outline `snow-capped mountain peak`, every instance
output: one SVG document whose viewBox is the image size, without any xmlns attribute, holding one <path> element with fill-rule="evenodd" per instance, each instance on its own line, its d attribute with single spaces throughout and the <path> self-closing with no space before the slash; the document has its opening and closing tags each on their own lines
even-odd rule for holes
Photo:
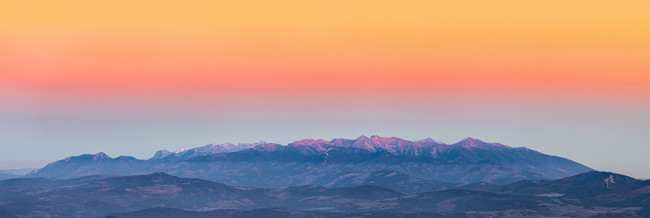
<svg viewBox="0 0 650 218">
<path fill-rule="evenodd" d="M 236 145 L 231 143 L 217 144 L 209 144 L 202 146 L 189 149 L 181 148 L 174 152 L 170 152 L 166 150 L 158 150 L 150 160 L 162 159 L 167 158 L 172 158 L 189 159 L 200 156 L 220 153 L 241 151 L 255 146 L 264 143 L 262 140 L 258 143 L 240 143 Z"/>
</svg>

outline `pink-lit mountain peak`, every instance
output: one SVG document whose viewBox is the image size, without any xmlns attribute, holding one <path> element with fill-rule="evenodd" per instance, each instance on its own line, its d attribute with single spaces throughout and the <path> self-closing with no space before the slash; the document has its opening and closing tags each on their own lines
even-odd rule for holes
<svg viewBox="0 0 650 218">
<path fill-rule="evenodd" d="M 263 143 L 251 148 L 254 150 L 266 152 L 269 152 L 279 150 L 282 146 L 282 145 L 274 143 Z"/>
<path fill-rule="evenodd" d="M 362 135 L 358 137 L 355 140 L 355 142 L 364 143 L 368 143 L 370 142 L 370 138 L 364 135 Z"/>
<path fill-rule="evenodd" d="M 330 147 L 345 147 L 361 149 L 371 151 L 385 150 L 394 153 L 418 153 L 424 146 L 419 144 L 419 143 L 406 140 L 396 137 L 383 137 L 375 135 L 369 137 L 362 135 L 355 139 L 349 139 L 337 138 L 330 141 L 329 142 L 321 139 L 305 139 L 291 143 L 287 146 L 302 150 L 319 151 L 323 151 Z"/>
<path fill-rule="evenodd" d="M 383 150 L 393 153 L 418 155 L 421 154 L 422 150 L 425 146 L 418 143 L 406 140 L 396 137 L 383 137 L 374 135 L 369 138 L 363 135 L 353 140 L 347 139 L 334 139 L 329 143 L 334 146 L 344 147 L 348 147 L 366 150 L 374 152 L 374 151 Z"/>
<path fill-rule="evenodd" d="M 371 151 L 382 150 L 388 151 L 392 153 L 413 153 L 412 149 L 413 150 L 420 150 L 422 146 L 416 143 L 399 138 L 395 137 L 390 137 L 390 138 L 374 135 L 369 138 L 365 136 L 361 136 L 357 139 L 353 145 L 353 147 L 366 149 Z"/>
<path fill-rule="evenodd" d="M 344 147 L 348 147 L 353 144 L 356 140 L 352 139 L 336 138 L 332 140 L 331 139 L 330 144 L 331 144 L 335 146 Z"/>
<path fill-rule="evenodd" d="M 305 139 L 291 143 L 288 146 L 305 149 L 310 147 L 312 151 L 317 151 L 326 150 L 329 146 L 338 147 L 345 147 L 361 149 L 371 151 L 385 150 L 394 153 L 420 154 L 422 150 L 426 147 L 445 145 L 445 144 L 429 138 L 429 140 L 422 141 L 410 141 L 396 137 L 383 137 L 376 135 L 369 137 L 363 135 L 353 139 L 349 139 L 337 138 L 330 141 L 329 142 L 321 139 Z"/>
<path fill-rule="evenodd" d="M 421 140 L 415 141 L 424 145 L 428 144 L 437 145 L 446 145 L 446 143 L 436 140 L 430 137 L 428 137 L 426 138 Z"/>
<path fill-rule="evenodd" d="M 400 141 L 406 141 L 406 140 L 396 137 L 383 137 L 376 135 L 374 135 L 370 137 L 370 140 L 374 143 L 390 143 Z"/>
<path fill-rule="evenodd" d="M 109 159 L 111 159 L 110 156 L 109 156 L 103 152 L 100 152 L 98 153 L 93 156 L 93 160 Z"/>
<path fill-rule="evenodd" d="M 288 144 L 291 146 L 319 146 L 323 144 L 329 144 L 331 143 L 327 141 L 322 139 L 304 139 Z"/>
<path fill-rule="evenodd" d="M 331 145 L 331 143 L 322 139 L 304 139 L 289 144 L 288 146 L 291 147 L 299 149 L 304 151 L 311 152 L 319 152 L 323 151 L 327 149 L 326 147 Z"/>
<path fill-rule="evenodd" d="M 371 151 L 375 151 L 375 147 L 372 144 L 370 140 L 367 136 L 363 135 L 357 138 L 350 147 L 368 150 Z"/>
</svg>

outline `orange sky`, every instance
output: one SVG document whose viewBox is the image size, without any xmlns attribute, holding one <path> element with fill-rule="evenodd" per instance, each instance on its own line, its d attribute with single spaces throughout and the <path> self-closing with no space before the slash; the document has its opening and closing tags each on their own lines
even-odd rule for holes
<svg viewBox="0 0 650 218">
<path fill-rule="evenodd" d="M 534 93 L 564 93 L 577 91 L 630 94 L 650 91 L 650 22 L 650 3 L 646 1 L 511 1 L 507 0 L 485 1 L 248 1 L 159 1 L 137 0 L 133 1 L 37 0 L 32 1 L 2 0 L 0 4 L 0 83 L 5 97 L 13 92 L 107 95 L 138 94 L 163 94 L 189 92 L 241 94 L 272 93 L 284 94 L 310 92 L 352 93 L 359 92 L 377 93 L 404 92 L 413 94 L 446 91 L 522 91 Z"/>
</svg>

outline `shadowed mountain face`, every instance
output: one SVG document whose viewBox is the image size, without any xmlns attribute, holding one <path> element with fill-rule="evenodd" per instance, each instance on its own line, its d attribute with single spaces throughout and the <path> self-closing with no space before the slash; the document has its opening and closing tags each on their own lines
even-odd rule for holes
<svg viewBox="0 0 650 218">
<path fill-rule="evenodd" d="M 649 215 L 650 185 L 647 181 L 641 181 L 615 174 L 600 172 L 590 172 L 563 179 L 542 181 L 531 185 L 521 182 L 505 185 L 484 185 L 482 190 L 470 190 L 454 189 L 413 194 L 405 194 L 381 187 L 366 185 L 342 188 L 327 188 L 316 186 L 302 186 L 279 188 L 249 188 L 235 187 L 200 179 L 181 178 L 162 173 L 134 176 L 95 176 L 71 179 L 20 178 L 0 181 L 0 214 L 10 217 L 16 216 L 100 217 L 110 215 L 117 217 L 208 217 L 213 216 L 236 217 L 256 216 L 271 217 L 342 217 L 459 216 L 604 216 L 608 217 L 643 216 Z M 396 173 L 381 171 L 373 174 L 380 176 Z M 278 208 L 274 209 L 261 209 L 257 208 Z"/>
<path fill-rule="evenodd" d="M 31 172 L 27 177 L 73 178 L 101 174 L 124 175 L 134 175 L 163 172 L 182 177 L 201 178 L 236 186 L 279 187 L 303 185 L 314 185 L 334 187 L 362 184 L 382 184 L 376 175 L 372 178 L 370 173 L 381 171 L 392 171 L 406 176 L 396 177 L 384 177 L 388 180 L 399 178 L 405 180 L 419 180 L 411 188 L 389 186 L 403 192 L 433 191 L 435 186 L 445 187 L 445 183 L 466 184 L 480 182 L 503 184 L 521 180 L 557 179 L 589 171 L 592 169 L 567 159 L 547 155 L 525 148 L 515 148 L 496 143 L 487 143 L 477 139 L 468 138 L 456 143 L 448 145 L 431 139 L 409 141 L 394 137 L 388 138 L 376 136 L 370 137 L 362 136 L 356 139 L 335 139 L 331 141 L 307 139 L 298 141 L 285 146 L 271 143 L 245 144 L 209 145 L 171 154 L 160 150 L 151 160 L 140 160 L 130 157 L 111 158 L 104 154 L 74 156 L 52 163 L 41 169 Z"/>
</svg>

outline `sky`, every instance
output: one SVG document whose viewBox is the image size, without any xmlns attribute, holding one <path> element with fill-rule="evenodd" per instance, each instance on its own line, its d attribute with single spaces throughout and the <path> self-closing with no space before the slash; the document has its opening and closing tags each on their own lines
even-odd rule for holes
<svg viewBox="0 0 650 218">
<path fill-rule="evenodd" d="M 512 146 L 524 146 L 544 153 L 568 158 L 598 170 L 612 171 L 640 178 L 650 178 L 650 63 L 650 0 L 462 0 L 458 1 L 390 0 L 212 0 L 0 0 L 0 165 L 0 169 L 42 166 L 48 162 L 74 155 L 103 152 L 113 157 L 122 155 L 149 158 L 159 149 L 173 150 L 212 143 L 265 141 L 285 144 L 305 138 L 355 138 L 361 135 L 395 136 L 411 140 L 431 137 L 450 144 L 469 136 Z"/>
</svg>

